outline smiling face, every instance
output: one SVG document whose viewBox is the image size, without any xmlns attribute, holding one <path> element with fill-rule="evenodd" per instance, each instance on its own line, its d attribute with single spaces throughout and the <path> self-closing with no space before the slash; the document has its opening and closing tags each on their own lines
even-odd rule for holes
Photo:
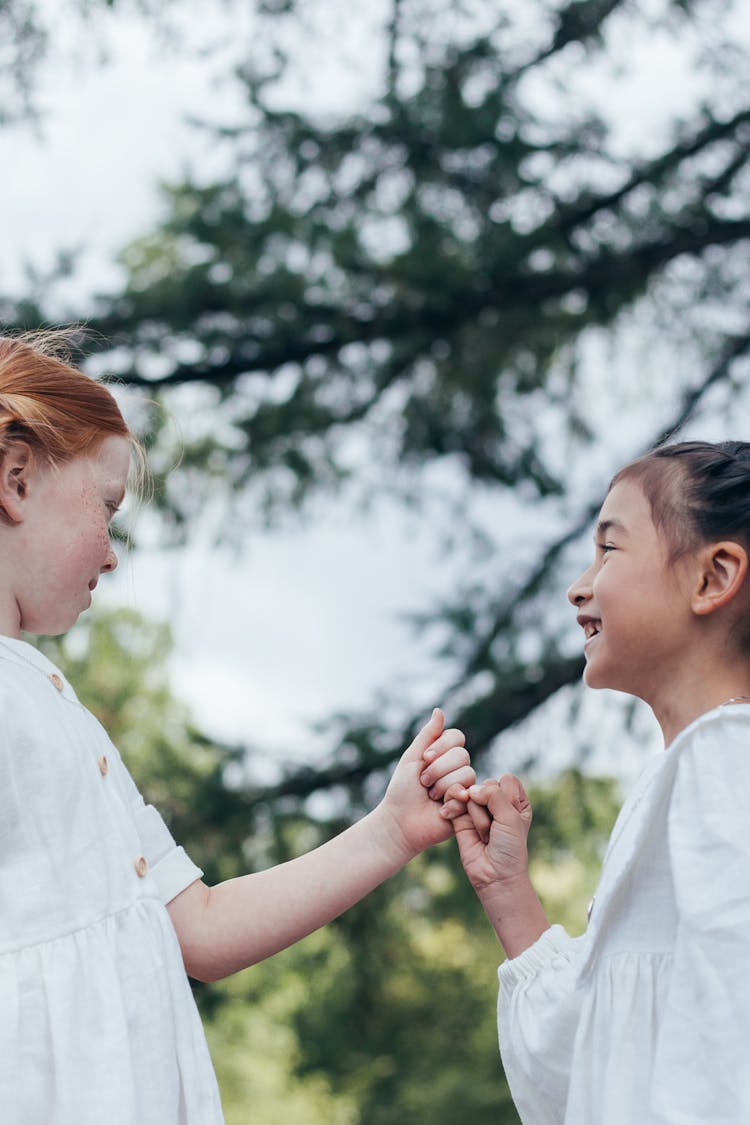
<svg viewBox="0 0 750 1125">
<path fill-rule="evenodd" d="M 53 635 L 67 631 L 91 602 L 91 594 L 101 574 L 115 569 L 118 561 L 110 543 L 109 524 L 124 496 L 132 449 L 126 437 L 114 436 L 104 439 L 93 453 L 52 468 L 32 462 L 16 471 L 17 493 L 9 539 L 12 551 L 5 553 L 12 565 L 12 600 L 3 602 L 1 626 L 4 632 L 17 636 L 21 630 Z"/>
<path fill-rule="evenodd" d="M 639 485 L 626 479 L 614 485 L 603 504 L 595 535 L 595 557 L 593 563 L 569 589 L 568 598 L 578 611 L 577 620 L 584 630 L 586 665 L 584 680 L 590 687 L 606 687 L 633 694 L 653 704 L 663 686 L 672 683 L 683 656 L 693 618 L 683 565 L 670 565 L 667 544 L 654 525 L 649 504 Z"/>
</svg>

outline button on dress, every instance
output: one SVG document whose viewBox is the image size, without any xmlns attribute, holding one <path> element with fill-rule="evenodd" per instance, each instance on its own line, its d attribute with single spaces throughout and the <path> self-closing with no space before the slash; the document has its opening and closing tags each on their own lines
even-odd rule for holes
<svg viewBox="0 0 750 1125">
<path fill-rule="evenodd" d="M 573 938 L 560 926 L 552 926 L 525 953 L 501 965 L 498 1016 L 501 1052 L 508 1082 L 524 1125 L 744 1125 L 750 1121 L 750 1069 L 747 1064 L 750 1018 L 750 706 L 721 706 L 699 718 L 649 765 L 623 807 L 613 831 L 586 934 Z"/>
<path fill-rule="evenodd" d="M 203 874 L 173 840 L 158 812 L 144 802 L 116 750 L 98 721 L 82 706 L 58 670 L 29 643 L 0 637 L 0 1120 L 3 1125 L 221 1125 L 223 1120 L 213 1067 L 166 904 Z"/>
</svg>

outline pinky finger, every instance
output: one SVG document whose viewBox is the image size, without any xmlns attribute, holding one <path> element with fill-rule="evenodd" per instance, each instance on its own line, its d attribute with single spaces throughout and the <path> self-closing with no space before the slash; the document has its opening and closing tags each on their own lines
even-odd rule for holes
<svg viewBox="0 0 750 1125">
<path fill-rule="evenodd" d="M 466 804 L 470 800 L 468 786 L 462 781 L 456 781 L 446 788 L 443 799 L 446 801 L 453 799 L 461 802 L 465 809 Z"/>
<path fill-rule="evenodd" d="M 485 808 L 471 799 L 466 807 L 466 811 L 470 817 L 473 825 L 482 842 L 486 844 L 489 839 L 492 818 Z"/>
<path fill-rule="evenodd" d="M 465 801 L 455 798 L 446 798 L 440 809 L 440 815 L 447 820 L 453 820 L 466 814 L 467 808 Z"/>
</svg>

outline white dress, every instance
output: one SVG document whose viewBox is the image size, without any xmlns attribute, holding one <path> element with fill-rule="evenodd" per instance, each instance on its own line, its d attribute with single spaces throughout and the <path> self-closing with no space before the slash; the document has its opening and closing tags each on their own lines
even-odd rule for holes
<svg viewBox="0 0 750 1125">
<path fill-rule="evenodd" d="M 145 805 L 119 755 L 96 719 L 79 703 L 71 687 L 48 660 L 28 643 L 0 637 L 0 1120 L 3 1125 L 219 1125 L 223 1120 L 215 1077 L 178 944 L 165 904 L 202 874 L 172 838 L 155 808 Z"/>
<path fill-rule="evenodd" d="M 750 706 L 734 705 L 717 708 L 696 720 L 648 767 L 622 809 L 611 838 L 586 935 L 571 939 L 560 926 L 553 926 L 530 949 L 501 966 L 498 1013 L 501 1054 L 512 1094 L 525 1125 L 746 1125 L 750 1118 Z"/>
</svg>

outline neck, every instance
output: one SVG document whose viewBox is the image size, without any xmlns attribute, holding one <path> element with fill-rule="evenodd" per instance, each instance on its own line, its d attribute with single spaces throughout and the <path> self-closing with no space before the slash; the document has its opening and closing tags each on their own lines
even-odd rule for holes
<svg viewBox="0 0 750 1125">
<path fill-rule="evenodd" d="M 706 675 L 700 680 L 682 685 L 660 699 L 649 702 L 663 733 L 665 747 L 670 745 L 676 736 L 692 722 L 703 714 L 722 705 L 738 702 L 750 702 L 750 669 L 741 666 L 725 676 Z"/>
<path fill-rule="evenodd" d="M 2 591 L 0 594 L 0 635 L 20 638 L 21 632 L 21 616 L 17 601 L 13 595 Z"/>
</svg>

